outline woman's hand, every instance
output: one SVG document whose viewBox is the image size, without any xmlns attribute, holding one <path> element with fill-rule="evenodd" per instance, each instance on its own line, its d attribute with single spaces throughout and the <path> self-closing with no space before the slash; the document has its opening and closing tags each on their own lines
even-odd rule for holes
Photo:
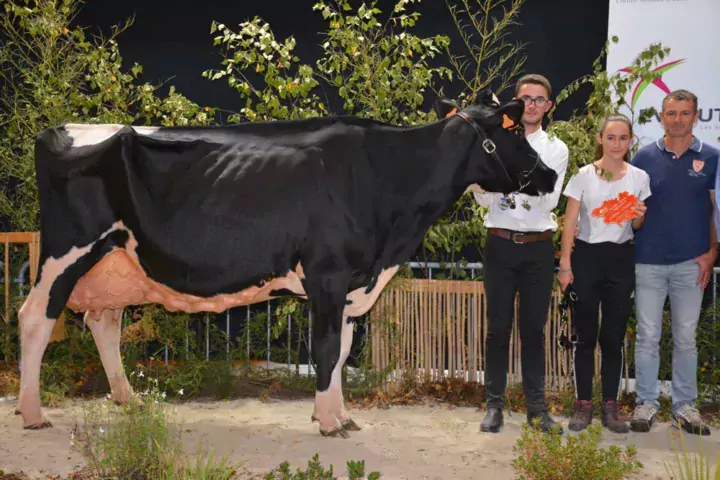
<svg viewBox="0 0 720 480">
<path fill-rule="evenodd" d="M 647 210 L 647 208 L 644 202 L 640 201 L 639 201 L 634 205 L 633 210 L 636 216 L 635 218 L 643 218 Z"/>
<path fill-rule="evenodd" d="M 574 282 L 574 278 L 571 268 L 563 268 L 561 267 L 558 274 L 558 281 L 560 285 L 562 292 L 565 292 L 566 288 Z"/>
<path fill-rule="evenodd" d="M 631 222 L 632 228 L 635 230 L 637 230 L 642 226 L 647 209 L 646 205 L 643 201 L 639 201 L 634 205 L 633 210 L 636 216 Z"/>
</svg>

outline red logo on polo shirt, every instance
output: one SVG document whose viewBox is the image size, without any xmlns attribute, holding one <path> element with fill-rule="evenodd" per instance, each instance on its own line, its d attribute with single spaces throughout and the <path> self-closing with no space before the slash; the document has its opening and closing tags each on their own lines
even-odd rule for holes
<svg viewBox="0 0 720 480">
<path fill-rule="evenodd" d="M 695 159 L 693 161 L 693 170 L 697 173 L 699 173 L 703 168 L 705 163 L 703 160 Z"/>
</svg>

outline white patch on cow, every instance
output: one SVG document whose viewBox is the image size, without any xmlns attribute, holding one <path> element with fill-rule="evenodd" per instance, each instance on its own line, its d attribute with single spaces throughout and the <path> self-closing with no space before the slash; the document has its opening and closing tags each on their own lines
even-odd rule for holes
<svg viewBox="0 0 720 480">
<path fill-rule="evenodd" d="M 114 135 L 126 125 L 114 124 L 66 124 L 64 127 L 67 133 L 73 140 L 72 147 L 79 147 L 101 143 Z M 157 131 L 160 127 L 135 126 L 131 126 L 137 133 L 143 135 L 151 135 Z"/>
<path fill-rule="evenodd" d="M 342 317 L 340 355 L 338 361 L 331 374 L 331 381 L 329 387 L 326 391 L 316 391 L 315 411 L 314 416 L 320 424 L 321 430 L 328 432 L 350 419 L 345 406 L 342 390 L 342 370 L 351 350 L 353 337 L 354 324 L 348 321 L 348 317 Z"/>
<path fill-rule="evenodd" d="M 120 351 L 122 320 L 122 308 L 113 310 L 103 310 L 97 318 L 87 311 L 83 319 L 91 332 L 96 343 L 103 367 L 109 382 L 113 402 L 121 404 L 126 404 L 132 396 L 132 390 L 125 373 L 121 358 Z"/>
<path fill-rule="evenodd" d="M 363 315 L 372 308 L 383 289 L 394 276 L 400 267 L 397 265 L 387 269 L 382 270 L 374 287 L 370 293 L 365 293 L 366 287 L 359 288 L 349 293 L 346 299 L 351 303 L 344 308 L 344 316 L 354 317 L 358 317 Z"/>
<path fill-rule="evenodd" d="M 46 314 L 49 301 L 50 290 L 55 280 L 81 257 L 90 251 L 95 241 L 83 247 L 74 247 L 67 253 L 59 258 L 49 257 L 40 268 L 40 282 L 33 288 L 18 313 L 19 323 L 21 334 L 21 357 L 22 361 L 20 394 L 17 409 L 23 415 L 24 427 L 40 427 L 52 425 L 43 418 L 40 402 L 39 380 L 42 358 L 51 336 L 54 325 L 57 319 L 49 319 Z M 122 223 L 118 222 L 107 231 L 101 235 L 100 239 L 105 238 L 109 233 L 122 227 Z"/>
</svg>

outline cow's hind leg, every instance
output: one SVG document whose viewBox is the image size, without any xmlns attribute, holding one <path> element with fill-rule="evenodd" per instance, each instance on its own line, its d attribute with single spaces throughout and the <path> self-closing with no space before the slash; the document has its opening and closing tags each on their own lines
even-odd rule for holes
<svg viewBox="0 0 720 480">
<path fill-rule="evenodd" d="M 22 414 L 25 429 L 37 429 L 51 427 L 52 423 L 43 416 L 40 402 L 39 381 L 42 358 L 50 339 L 56 319 L 47 317 L 48 294 L 40 288 L 34 287 L 18 313 L 20 331 L 21 351 L 21 382 L 18 403 L 15 414 Z"/>
<path fill-rule="evenodd" d="M 125 404 L 129 402 L 133 393 L 122 364 L 120 352 L 120 344 L 122 325 L 122 309 L 106 309 L 100 313 L 99 318 L 92 316 L 89 311 L 85 315 L 85 322 L 92 334 L 97 346 L 98 350 L 111 390 L 112 399 L 117 404 Z"/>
<path fill-rule="evenodd" d="M 96 241 L 79 248 L 75 247 L 58 258 L 45 256 L 42 251 L 38 280 L 18 313 L 21 335 L 21 384 L 17 412 L 23 415 L 24 428 L 43 428 L 53 426 L 43 416 L 40 403 L 39 381 L 42 358 L 49 341 L 55 323 L 80 277 L 86 273 L 107 253 L 115 246 L 124 246 L 128 236 L 127 232 L 118 230 L 113 227 Z"/>
</svg>

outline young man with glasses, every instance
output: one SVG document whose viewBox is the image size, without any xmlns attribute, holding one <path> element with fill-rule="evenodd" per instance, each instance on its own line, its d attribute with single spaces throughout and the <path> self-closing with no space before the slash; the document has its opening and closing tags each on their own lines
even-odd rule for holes
<svg viewBox="0 0 720 480">
<path fill-rule="evenodd" d="M 545 347 L 544 328 L 547 318 L 554 278 L 555 254 L 552 236 L 558 225 L 553 211 L 557 206 L 568 164 L 569 151 L 566 145 L 558 138 L 550 139 L 542 127 L 542 120 L 552 106 L 550 82 L 543 76 L 532 74 L 521 77 L 516 85 L 515 97 L 524 100 L 525 109 L 522 119 L 527 139 L 545 163 L 557 171 L 558 177 L 553 193 L 539 197 L 532 197 L 522 194 L 473 193 L 479 204 L 489 209 L 484 220 L 488 233 L 484 249 L 483 278 L 487 299 L 488 325 L 486 348 L 485 382 L 487 401 L 487 413 L 479 428 L 485 432 L 498 432 L 503 424 L 503 412 L 508 367 L 509 343 L 515 311 L 515 295 L 519 294 L 519 326 L 521 343 L 522 376 L 527 408 L 527 419 L 530 424 L 539 417 L 539 427 L 546 432 L 556 426 L 562 433 L 562 428 L 548 415 L 545 397 Z"/>
</svg>

